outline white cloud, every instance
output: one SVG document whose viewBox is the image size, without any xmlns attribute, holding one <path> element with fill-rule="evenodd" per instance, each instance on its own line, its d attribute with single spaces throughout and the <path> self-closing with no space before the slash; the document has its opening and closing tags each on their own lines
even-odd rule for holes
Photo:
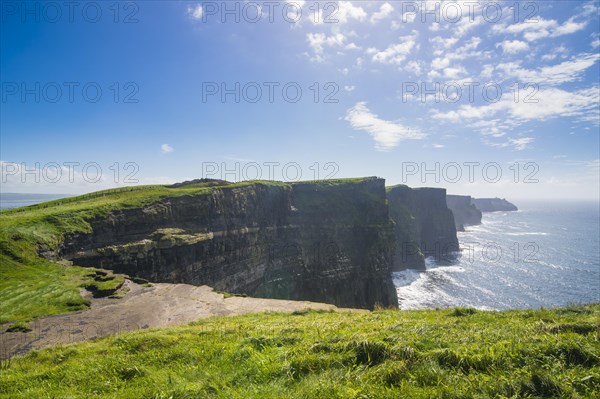
<svg viewBox="0 0 600 399">
<path fill-rule="evenodd" d="M 461 17 L 460 21 L 452 25 L 455 36 L 462 37 L 472 29 L 478 26 L 484 25 L 485 21 L 481 15 L 478 15 L 471 19 L 468 15 L 470 14 L 462 14 L 466 16 L 462 18 Z"/>
<path fill-rule="evenodd" d="M 400 37 L 400 43 L 390 45 L 387 49 L 380 51 L 375 48 L 371 48 L 367 50 L 367 54 L 372 54 L 372 60 L 376 63 L 400 65 L 406 58 L 410 54 L 412 50 L 418 46 L 416 41 L 417 35 L 414 31 L 412 35 Z"/>
<path fill-rule="evenodd" d="M 408 72 L 410 72 L 417 76 L 421 75 L 422 73 L 421 63 L 417 61 L 412 60 L 412 61 L 407 62 L 403 69 Z"/>
<path fill-rule="evenodd" d="M 438 148 L 443 148 L 446 146 L 442 144 L 433 144 L 432 146 L 435 148 L 440 149 Z"/>
<path fill-rule="evenodd" d="M 524 138 L 509 139 L 508 141 L 511 145 L 515 147 L 515 149 L 520 151 L 526 149 L 529 144 L 533 143 L 536 139 L 529 137 L 522 137 Z"/>
<path fill-rule="evenodd" d="M 449 66 L 450 62 L 450 59 L 445 57 L 444 58 L 438 57 L 434 59 L 433 58 L 431 65 L 432 68 L 436 70 L 443 69 Z"/>
<path fill-rule="evenodd" d="M 307 34 L 307 40 L 315 56 L 310 59 L 317 62 L 321 62 L 325 60 L 324 55 L 324 51 L 325 47 L 334 47 L 336 46 L 341 47 L 345 46 L 346 37 L 341 33 L 337 33 L 327 37 L 324 33 L 311 33 L 313 32 Z"/>
<path fill-rule="evenodd" d="M 372 137 L 375 142 L 375 148 L 379 151 L 389 151 L 398 146 L 402 140 L 413 139 L 423 139 L 426 135 L 418 129 L 405 126 L 399 123 L 385 120 L 380 118 L 369 110 L 365 102 L 360 102 L 348 110 L 344 119 L 349 122 L 353 129 L 366 131 Z"/>
<path fill-rule="evenodd" d="M 584 53 L 572 58 L 573 59 L 555 65 L 542 67 L 536 70 L 530 70 L 523 68 L 520 64 L 515 62 L 499 64 L 496 69 L 503 72 L 505 78 L 509 77 L 518 79 L 523 82 L 530 83 L 542 83 L 548 85 L 554 85 L 579 80 L 584 71 L 594 65 L 600 58 L 599 54 Z"/>
<path fill-rule="evenodd" d="M 483 64 L 483 69 L 481 73 L 480 74 L 481 77 L 485 79 L 489 79 L 492 77 L 494 69 L 494 66 L 490 64 L 485 64 L 484 66 Z"/>
<path fill-rule="evenodd" d="M 385 2 L 387 3 L 382 4 L 380 7 L 379 11 L 374 13 L 373 14 L 370 19 L 370 22 L 375 23 L 379 21 L 388 17 L 394 10 L 393 6 L 389 3 Z"/>
<path fill-rule="evenodd" d="M 529 46 L 528 43 L 522 41 L 516 40 L 508 41 L 510 40 L 506 40 L 502 42 L 497 44 L 497 47 L 501 46 L 503 50 L 503 53 L 508 54 L 515 54 L 520 52 L 529 50 Z"/>
<path fill-rule="evenodd" d="M 164 154 L 170 153 L 174 151 L 174 148 L 172 147 L 168 144 L 162 144 L 161 147 L 161 152 Z"/>
<path fill-rule="evenodd" d="M 445 78 L 450 79 L 457 79 L 468 74 L 464 67 L 459 65 L 460 66 L 454 67 L 443 68 L 444 76 Z"/>
<path fill-rule="evenodd" d="M 497 141 L 491 140 L 486 137 L 485 136 L 482 140 L 484 143 L 490 146 L 495 147 L 505 148 L 510 147 L 518 151 L 522 151 L 529 147 L 535 140 L 535 138 L 530 137 L 508 138 L 503 140 Z"/>
<path fill-rule="evenodd" d="M 435 110 L 433 114 L 434 118 L 453 122 L 466 121 L 486 120 L 502 113 L 509 121 L 515 125 L 534 120 L 545 120 L 557 117 L 566 117 L 570 116 L 583 117 L 590 117 L 597 114 L 597 104 L 600 99 L 600 94 L 598 86 L 571 92 L 555 88 L 540 89 L 528 102 L 522 98 L 518 101 L 514 101 L 514 93 L 505 93 L 498 102 L 483 106 L 463 105 L 456 110 L 442 113 Z"/>
<path fill-rule="evenodd" d="M 566 58 L 566 57 L 568 53 L 568 49 L 565 47 L 561 45 L 561 46 L 556 47 L 550 52 L 543 55 L 542 55 L 541 59 L 544 61 L 549 61 L 553 60 L 559 56 L 561 56 L 561 58 Z"/>
<path fill-rule="evenodd" d="M 411 23 L 415 21 L 416 19 L 416 13 L 407 12 L 403 14 L 402 15 L 401 19 L 403 23 Z"/>
<path fill-rule="evenodd" d="M 345 85 L 344 88 L 345 91 L 350 92 L 354 91 L 355 90 L 355 86 L 353 85 Z"/>
<path fill-rule="evenodd" d="M 439 36 L 435 36 L 437 37 L 430 38 L 429 41 L 436 46 L 446 48 L 446 49 L 451 47 L 458 42 L 459 39 L 455 37 L 446 38 Z"/>
<path fill-rule="evenodd" d="M 540 17 L 535 20 L 522 22 L 508 25 L 496 25 L 492 28 L 492 32 L 496 33 L 513 34 L 522 34 L 525 39 L 530 42 L 549 37 L 557 37 L 574 33 L 585 28 L 588 22 L 575 22 L 574 17 L 570 18 L 562 24 L 560 24 L 555 20 L 548 20 Z"/>
<path fill-rule="evenodd" d="M 461 65 L 452 65 L 453 62 L 459 60 L 463 61 L 469 58 L 477 58 L 480 63 L 483 60 L 491 57 L 490 52 L 479 51 L 477 49 L 482 41 L 480 37 L 474 36 L 468 40 L 461 46 L 452 50 L 450 48 L 460 41 L 458 38 L 445 38 L 438 36 L 429 40 L 435 46 L 434 54 L 438 56 L 431 61 L 431 70 L 428 75 L 430 79 L 435 79 L 443 77 L 455 79 L 468 74 L 465 68 Z"/>
<path fill-rule="evenodd" d="M 330 19 L 337 20 L 342 24 L 346 23 L 352 19 L 362 21 L 367 18 L 367 14 L 363 8 L 359 6 L 355 6 L 349 1 L 339 1 L 336 10 L 338 11 L 332 15 Z"/>
<path fill-rule="evenodd" d="M 194 19 L 199 20 L 202 18 L 203 14 L 203 10 L 202 5 L 198 4 L 194 6 L 189 6 L 187 7 L 187 11 L 188 15 Z"/>
</svg>

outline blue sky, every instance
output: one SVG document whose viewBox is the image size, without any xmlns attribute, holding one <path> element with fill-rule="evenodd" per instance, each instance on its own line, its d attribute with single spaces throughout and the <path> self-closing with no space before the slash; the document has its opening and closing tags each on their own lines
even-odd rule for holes
<svg viewBox="0 0 600 399">
<path fill-rule="evenodd" d="M 599 110 L 600 42 L 598 1 L 490 2 L 474 1 L 390 2 L 274 2 L 212 2 L 154 1 L 122 2 L 80 2 L 73 10 L 60 3 L 3 1 L 2 6 L 0 155 L 3 192 L 81 193 L 124 184 L 166 183 L 201 177 L 222 177 L 232 180 L 257 177 L 285 180 L 376 175 L 386 178 L 389 184 L 446 187 L 450 193 L 515 198 L 599 198 Z M 231 93 L 222 97 L 223 87 Z"/>
</svg>

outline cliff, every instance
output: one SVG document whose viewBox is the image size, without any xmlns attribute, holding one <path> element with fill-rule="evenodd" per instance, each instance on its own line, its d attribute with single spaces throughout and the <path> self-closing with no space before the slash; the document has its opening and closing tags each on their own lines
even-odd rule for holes
<svg viewBox="0 0 600 399">
<path fill-rule="evenodd" d="M 452 211 L 454 217 L 455 225 L 458 231 L 464 231 L 464 226 L 473 225 L 477 225 L 481 224 L 482 214 L 480 210 L 473 204 L 471 196 L 447 195 L 446 198 L 448 208 Z"/>
<path fill-rule="evenodd" d="M 306 300 L 330 303 L 344 307 L 373 308 L 375 304 L 397 307 L 397 297 L 390 274 L 394 251 L 394 236 L 392 224 L 389 220 L 383 179 L 367 178 L 291 184 L 258 182 L 247 184 L 189 182 L 211 186 L 204 191 L 186 195 L 168 196 L 141 206 L 118 209 L 87 220 L 90 226 L 89 232 L 68 234 L 58 249 L 58 256 L 73 261 L 75 265 L 99 267 L 157 282 L 205 284 L 220 290 L 260 297 Z M 186 189 L 180 185 L 173 189 Z"/>
<path fill-rule="evenodd" d="M 510 211 L 517 211 L 518 209 L 515 205 L 509 202 L 505 199 L 495 198 L 473 198 L 473 204 L 482 212 Z"/>
<path fill-rule="evenodd" d="M 396 243 L 396 252 L 394 258 L 393 270 L 402 270 L 408 268 L 424 268 L 424 257 L 431 256 L 440 259 L 451 257 L 459 248 L 453 214 L 446 204 L 446 190 L 435 188 L 418 188 L 412 189 L 404 185 L 398 185 L 387 188 L 387 194 L 390 217 L 394 223 L 394 231 Z"/>
</svg>

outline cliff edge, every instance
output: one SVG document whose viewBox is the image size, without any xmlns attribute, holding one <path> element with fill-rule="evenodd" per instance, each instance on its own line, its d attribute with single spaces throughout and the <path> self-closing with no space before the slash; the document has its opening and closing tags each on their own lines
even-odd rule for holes
<svg viewBox="0 0 600 399">
<path fill-rule="evenodd" d="M 298 183 L 252 182 L 241 184 L 194 182 L 173 189 L 189 189 L 189 185 L 202 184 L 207 186 L 205 191 L 163 198 L 142 206 L 115 210 L 89 220 L 90 232 L 68 235 L 60 246 L 58 256 L 81 266 L 99 267 L 157 282 L 182 283 L 210 286 L 218 290 L 258 297 L 324 302 L 344 307 L 372 308 L 377 304 L 384 306 L 397 306 L 397 296 L 391 277 L 394 248 L 393 227 L 388 216 L 384 180 L 377 178 L 361 178 Z"/>
<path fill-rule="evenodd" d="M 425 269 L 424 258 L 428 256 L 432 256 L 437 259 L 447 259 L 455 252 L 459 250 L 456 228 L 453 215 L 446 203 L 446 190 L 439 188 L 413 188 L 403 185 L 387 187 L 387 194 L 390 217 L 394 223 L 394 228 L 396 247 L 393 266 L 393 270 L 397 271 L 408 268 Z"/>
<path fill-rule="evenodd" d="M 471 196 L 451 195 L 447 195 L 446 199 L 448 207 L 452 212 L 454 217 L 455 225 L 458 231 L 464 231 L 465 226 L 481 224 L 482 217 L 482 213 L 472 202 Z"/>
<path fill-rule="evenodd" d="M 517 211 L 518 209 L 516 206 L 505 199 L 497 198 L 473 198 L 473 204 L 482 212 L 512 211 Z"/>
</svg>

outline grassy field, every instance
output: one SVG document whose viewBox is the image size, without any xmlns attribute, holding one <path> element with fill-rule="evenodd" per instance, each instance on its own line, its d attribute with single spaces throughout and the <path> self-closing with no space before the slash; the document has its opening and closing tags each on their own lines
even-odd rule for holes
<svg viewBox="0 0 600 399">
<path fill-rule="evenodd" d="M 551 310 L 535 310 L 488 312 L 466 309 L 419 311 L 400 311 L 386 310 L 362 313 L 335 313 L 301 312 L 294 314 L 259 314 L 230 318 L 212 318 L 186 326 L 133 332 L 92 342 L 45 349 L 5 362 L 0 372 L 0 398 L 12 398 L 278 398 L 508 398 L 538 397 L 575 398 L 597 398 L 600 393 L 600 304 Z"/>
</svg>

